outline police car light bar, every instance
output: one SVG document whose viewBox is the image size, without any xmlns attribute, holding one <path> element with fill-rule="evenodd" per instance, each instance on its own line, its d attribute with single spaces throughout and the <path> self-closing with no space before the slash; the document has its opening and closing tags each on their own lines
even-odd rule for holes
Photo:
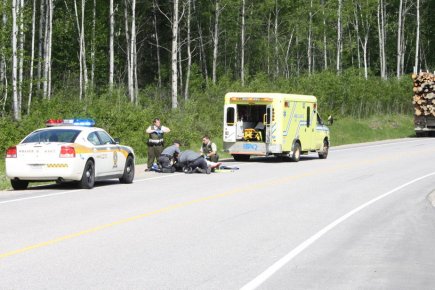
<svg viewBox="0 0 435 290">
<path fill-rule="evenodd" d="M 95 126 L 95 121 L 92 119 L 83 119 L 76 118 L 72 119 L 50 119 L 46 122 L 46 126 L 48 127 L 57 126 L 78 126 L 91 127 Z"/>
</svg>

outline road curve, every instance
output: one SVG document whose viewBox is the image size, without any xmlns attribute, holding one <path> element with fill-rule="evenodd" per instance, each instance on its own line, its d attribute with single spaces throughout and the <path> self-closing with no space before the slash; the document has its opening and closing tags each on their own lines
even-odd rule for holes
<svg viewBox="0 0 435 290">
<path fill-rule="evenodd" d="M 134 183 L 127 186 L 114 181 L 98 183 L 93 190 L 78 190 L 70 186 L 45 186 L 22 191 L 0 192 L 0 289 L 258 289 L 434 289 L 435 255 L 432 246 L 435 239 L 435 210 L 428 195 L 435 189 L 435 138 L 411 138 L 336 147 L 331 149 L 328 159 L 320 161 L 315 155 L 303 156 L 298 164 L 274 158 L 260 158 L 244 163 L 226 162 L 241 169 L 233 172 L 215 173 L 210 175 L 138 173 Z"/>
</svg>

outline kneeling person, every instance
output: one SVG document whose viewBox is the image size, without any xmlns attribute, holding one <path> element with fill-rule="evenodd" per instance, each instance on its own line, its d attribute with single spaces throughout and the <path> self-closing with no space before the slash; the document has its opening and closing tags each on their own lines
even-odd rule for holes
<svg viewBox="0 0 435 290">
<path fill-rule="evenodd" d="M 211 141 L 209 136 L 205 135 L 202 140 L 202 145 L 200 149 L 200 153 L 208 160 L 214 162 L 218 162 L 219 158 L 218 154 L 217 153 L 217 148 L 216 144 Z"/>
<path fill-rule="evenodd" d="M 161 172 L 166 173 L 172 173 L 176 170 L 173 166 L 173 165 L 177 159 L 177 158 L 180 153 L 180 142 L 178 141 L 174 141 L 174 144 L 164 149 L 159 157 L 158 162 L 161 169 Z"/>
<path fill-rule="evenodd" d="M 191 150 L 188 150 L 181 152 L 178 158 L 178 167 L 183 169 L 185 173 L 193 173 L 193 172 L 210 174 L 211 171 L 209 165 L 208 167 L 207 162 L 202 155 L 198 153 Z"/>
</svg>

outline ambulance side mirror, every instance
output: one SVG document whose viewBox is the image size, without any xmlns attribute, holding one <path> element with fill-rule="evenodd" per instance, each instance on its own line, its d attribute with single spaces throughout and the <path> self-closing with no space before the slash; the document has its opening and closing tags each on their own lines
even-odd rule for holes
<svg viewBox="0 0 435 290">
<path fill-rule="evenodd" d="M 115 144 L 120 144 L 120 138 L 114 138 Z"/>
</svg>

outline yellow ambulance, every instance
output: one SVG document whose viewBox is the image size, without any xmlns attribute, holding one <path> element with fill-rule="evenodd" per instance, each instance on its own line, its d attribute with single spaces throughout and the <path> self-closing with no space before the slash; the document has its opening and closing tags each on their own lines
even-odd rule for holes
<svg viewBox="0 0 435 290">
<path fill-rule="evenodd" d="M 323 122 L 318 113 L 317 100 L 315 96 L 291 94 L 269 93 L 230 92 L 225 95 L 223 136 L 224 150 L 232 155 L 236 161 L 247 161 L 252 156 L 267 156 L 271 155 L 287 157 L 296 162 L 300 160 L 300 155 L 312 152 L 317 152 L 320 159 L 327 159 L 330 140 L 329 128 Z"/>
</svg>

